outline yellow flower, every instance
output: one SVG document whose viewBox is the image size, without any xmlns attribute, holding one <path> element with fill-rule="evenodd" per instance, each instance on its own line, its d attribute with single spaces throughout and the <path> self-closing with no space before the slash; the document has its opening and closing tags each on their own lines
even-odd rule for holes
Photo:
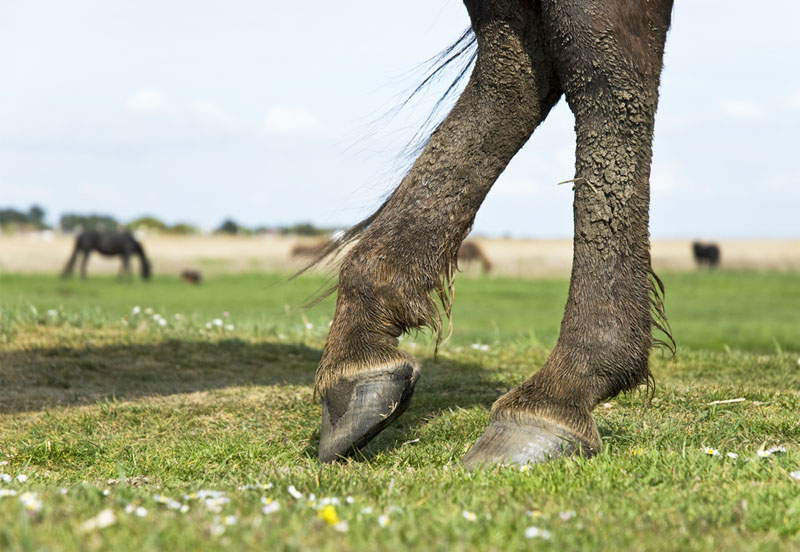
<svg viewBox="0 0 800 552">
<path fill-rule="evenodd" d="M 630 451 L 630 453 L 631 455 L 636 456 L 640 456 L 644 455 L 645 452 L 644 449 L 640 448 L 635 448 Z"/>
<path fill-rule="evenodd" d="M 330 505 L 326 505 L 320 510 L 319 514 L 319 518 L 323 520 L 330 525 L 335 525 L 339 523 L 340 519 L 336 510 L 334 506 Z"/>
</svg>

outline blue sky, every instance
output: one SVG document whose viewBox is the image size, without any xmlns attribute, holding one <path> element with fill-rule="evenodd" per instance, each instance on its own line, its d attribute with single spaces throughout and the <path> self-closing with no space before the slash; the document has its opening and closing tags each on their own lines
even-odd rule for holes
<svg viewBox="0 0 800 552">
<path fill-rule="evenodd" d="M 227 216 L 246 224 L 280 225 L 309 220 L 321 225 L 350 225 L 372 211 L 396 182 L 407 161 L 397 155 L 429 110 L 439 87 L 393 118 L 383 117 L 420 81 L 420 64 L 457 38 L 469 22 L 463 6 L 455 0 L 316 2 L 305 3 L 248 1 L 227 2 L 71 0 L 8 0 L 0 6 L 0 207 L 42 204 L 52 220 L 65 211 L 109 213 L 123 220 L 150 213 L 171 222 L 187 221 L 210 229 Z M 800 173 L 795 166 L 800 146 L 800 73 L 798 69 L 800 2 L 769 0 L 755 4 L 747 1 L 677 0 L 668 40 L 654 148 L 651 231 L 655 238 L 800 237 Z M 571 189 L 556 183 L 573 177 L 573 117 L 562 102 L 514 160 L 485 201 L 474 226 L 482 234 L 549 238 L 571 236 Z"/>
</svg>

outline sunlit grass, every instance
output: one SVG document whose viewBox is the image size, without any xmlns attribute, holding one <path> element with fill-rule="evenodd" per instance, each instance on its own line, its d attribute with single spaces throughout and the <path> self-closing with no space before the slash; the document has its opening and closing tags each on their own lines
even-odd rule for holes
<svg viewBox="0 0 800 552">
<path fill-rule="evenodd" d="M 788 275 L 702 274 L 666 275 L 668 310 L 680 350 L 675 358 L 652 355 L 657 391 L 651 403 L 640 393 L 621 396 L 595 410 L 605 449 L 596 458 L 563 460 L 522 470 L 505 468 L 470 474 L 458 462 L 486 426 L 490 404 L 542 363 L 554 341 L 567 289 L 565 281 L 459 279 L 454 334 L 435 359 L 425 335 L 405 337 L 402 345 L 423 359 L 423 375 L 410 410 L 366 448 L 363 458 L 330 466 L 315 461 L 320 406 L 312 398 L 312 381 L 332 311 L 331 301 L 307 311 L 295 308 L 324 282 L 310 277 L 285 285 L 278 276 L 226 276 L 195 288 L 167 280 L 128 284 L 101 277 L 85 283 L 26 276 L 0 276 L 0 475 L 0 537 L 0 549 L 131 550 L 176 549 L 489 550 L 558 549 L 792 549 L 800 546 L 800 481 L 792 475 L 800 469 L 800 304 Z"/>
</svg>

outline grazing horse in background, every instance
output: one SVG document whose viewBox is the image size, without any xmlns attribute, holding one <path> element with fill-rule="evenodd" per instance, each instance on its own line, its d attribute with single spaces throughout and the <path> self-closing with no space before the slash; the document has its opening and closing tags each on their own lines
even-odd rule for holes
<svg viewBox="0 0 800 552">
<path fill-rule="evenodd" d="M 72 274 L 79 253 L 83 254 L 80 271 L 82 279 L 86 279 L 86 269 L 89 256 L 92 251 L 97 251 L 105 256 L 121 255 L 122 263 L 122 269 L 121 274 L 130 275 L 130 265 L 129 260 L 131 255 L 138 255 L 140 260 L 141 274 L 142 279 L 150 279 L 150 263 L 146 256 L 142 246 L 129 231 L 105 230 L 84 230 L 76 238 L 74 250 L 61 275 L 64 279 Z"/>
<path fill-rule="evenodd" d="M 692 246 L 694 259 L 697 265 L 701 267 L 705 265 L 712 269 L 718 267 L 720 260 L 720 249 L 718 245 L 713 243 L 705 244 L 698 242 L 693 242 Z"/>
<path fill-rule="evenodd" d="M 313 244 L 305 244 L 301 243 L 294 246 L 291 250 L 290 254 L 291 258 L 306 257 L 316 258 L 330 247 L 333 242 L 332 240 L 326 239 Z"/>
<path fill-rule="evenodd" d="M 574 188 L 574 252 L 569 292 L 558 341 L 542 367 L 492 405 L 490 425 L 463 460 L 466 467 L 494 464 L 524 464 L 577 454 L 591 456 L 601 449 L 601 438 L 591 412 L 598 403 L 653 380 L 648 366 L 653 327 L 662 329 L 672 344 L 663 309 L 663 287 L 651 267 L 649 239 L 649 183 L 654 122 L 665 41 L 671 18 L 672 0 L 464 0 L 473 29 L 442 55 L 441 67 L 463 54 L 474 56 L 474 67 L 460 98 L 432 135 L 409 172 L 375 213 L 343 234 L 328 253 L 358 240 L 345 254 L 339 273 L 335 314 L 316 374 L 315 388 L 323 404 L 318 458 L 327 463 L 361 448 L 408 407 L 420 373 L 420 363 L 397 345 L 400 335 L 425 325 L 441 333 L 441 317 L 434 294 L 439 296 L 448 315 L 457 253 L 482 201 L 503 170 L 563 95 L 574 115 L 577 140 Z"/>
<path fill-rule="evenodd" d="M 480 246 L 475 241 L 464 241 L 460 247 L 457 256 L 458 261 L 466 263 L 480 262 L 484 274 L 489 274 L 492 268 L 492 265 Z"/>
</svg>

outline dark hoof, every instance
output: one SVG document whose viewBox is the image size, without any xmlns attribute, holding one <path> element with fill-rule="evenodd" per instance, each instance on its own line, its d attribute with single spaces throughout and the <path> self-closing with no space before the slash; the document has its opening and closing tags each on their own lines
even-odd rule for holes
<svg viewBox="0 0 800 552">
<path fill-rule="evenodd" d="M 396 418 L 405 411 L 411 400 L 416 382 L 419 377 L 419 368 L 411 363 L 405 362 L 398 365 L 386 367 L 378 371 L 362 373 L 342 378 L 326 391 L 322 400 L 322 421 L 319 448 L 319 459 L 323 462 L 330 462 L 349 455 L 365 445 Z"/>
<path fill-rule="evenodd" d="M 589 445 L 560 426 L 543 420 L 521 423 L 511 420 L 501 420 L 493 419 L 487 429 L 463 459 L 464 466 L 472 470 L 481 466 L 514 464 L 522 466 L 532 463 L 544 462 L 556 458 L 581 454 L 588 457 L 596 453 Z"/>
</svg>

